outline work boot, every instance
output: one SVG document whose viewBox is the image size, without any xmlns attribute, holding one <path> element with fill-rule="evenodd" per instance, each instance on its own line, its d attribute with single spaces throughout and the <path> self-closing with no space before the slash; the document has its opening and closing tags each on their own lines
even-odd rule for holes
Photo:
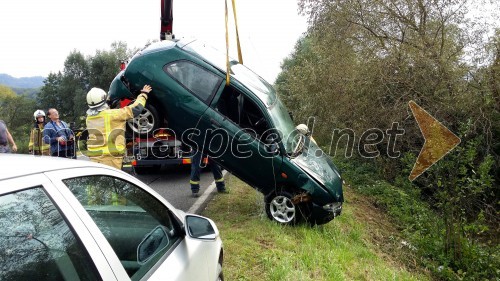
<svg viewBox="0 0 500 281">
<path fill-rule="evenodd" d="M 220 188 L 222 189 L 217 189 L 217 192 L 220 193 L 229 193 L 229 191 L 225 188 Z"/>
<path fill-rule="evenodd" d="M 199 190 L 197 190 L 193 189 L 192 192 L 192 197 L 199 197 Z"/>
<path fill-rule="evenodd" d="M 199 195 L 200 186 L 199 183 L 199 179 L 198 181 L 190 180 L 190 186 L 192 193 L 192 197 L 198 197 Z"/>
</svg>

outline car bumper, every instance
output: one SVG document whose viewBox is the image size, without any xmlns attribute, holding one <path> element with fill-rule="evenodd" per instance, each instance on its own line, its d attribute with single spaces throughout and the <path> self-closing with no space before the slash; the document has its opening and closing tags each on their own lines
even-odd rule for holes
<svg viewBox="0 0 500 281">
<path fill-rule="evenodd" d="M 317 205 L 313 203 L 313 206 L 311 214 L 309 221 L 319 225 L 320 224 L 324 224 L 329 222 L 335 218 L 335 217 L 340 215 L 342 211 L 342 202 L 337 202 L 339 203 L 333 203 L 322 206 Z"/>
</svg>

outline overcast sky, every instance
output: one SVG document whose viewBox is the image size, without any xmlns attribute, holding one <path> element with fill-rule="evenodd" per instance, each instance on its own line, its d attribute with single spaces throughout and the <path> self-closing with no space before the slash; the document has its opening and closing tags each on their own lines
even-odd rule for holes
<svg viewBox="0 0 500 281">
<path fill-rule="evenodd" d="M 0 0 L 0 73 L 5 73 L 15 77 L 42 76 L 46 77 L 49 73 L 63 70 L 63 63 L 70 52 L 75 49 L 87 55 L 94 55 L 96 50 L 109 50 L 113 41 L 125 41 L 129 47 L 142 47 L 149 40 L 159 39 L 160 21 L 160 0 L 24 0 Z M 307 30 L 306 18 L 298 16 L 296 0 L 236 0 L 236 9 L 244 63 L 272 83 L 279 72 L 281 61 L 292 52 L 296 40 Z M 174 0 L 174 34 L 178 37 L 195 37 L 200 38 L 223 50 L 225 47 L 224 0 Z M 230 43 L 231 54 L 236 57 L 236 41 L 233 33 Z M 234 31 L 234 24 L 230 23 L 229 28 Z M 227 1 L 231 8 L 231 1 Z"/>
</svg>

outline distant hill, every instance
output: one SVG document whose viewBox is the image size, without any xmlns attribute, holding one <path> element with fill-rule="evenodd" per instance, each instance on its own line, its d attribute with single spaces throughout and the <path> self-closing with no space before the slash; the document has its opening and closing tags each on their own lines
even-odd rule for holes
<svg viewBox="0 0 500 281">
<path fill-rule="evenodd" d="M 43 81 L 45 80 L 45 77 L 40 76 L 16 78 L 11 76 L 7 74 L 0 74 L 0 84 L 2 84 L 12 88 L 38 88 L 44 85 Z"/>
</svg>

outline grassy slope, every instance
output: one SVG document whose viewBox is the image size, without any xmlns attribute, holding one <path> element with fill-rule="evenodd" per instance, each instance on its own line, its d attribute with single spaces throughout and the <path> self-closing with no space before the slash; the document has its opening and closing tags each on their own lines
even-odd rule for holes
<svg viewBox="0 0 500 281">
<path fill-rule="evenodd" d="M 312 228 L 306 225 L 301 225 L 294 227 L 283 227 L 271 222 L 265 217 L 262 195 L 231 175 L 227 182 L 231 193 L 216 196 L 203 213 L 214 220 L 218 226 L 224 243 L 225 253 L 224 273 L 227 280 L 425 280 L 429 278 L 426 273 L 417 268 L 403 265 L 400 258 L 404 257 L 407 264 L 411 259 L 397 235 L 397 231 L 385 217 L 383 213 L 378 210 L 364 197 L 353 192 L 350 188 L 346 188 L 343 214 L 328 224 Z"/>
</svg>

